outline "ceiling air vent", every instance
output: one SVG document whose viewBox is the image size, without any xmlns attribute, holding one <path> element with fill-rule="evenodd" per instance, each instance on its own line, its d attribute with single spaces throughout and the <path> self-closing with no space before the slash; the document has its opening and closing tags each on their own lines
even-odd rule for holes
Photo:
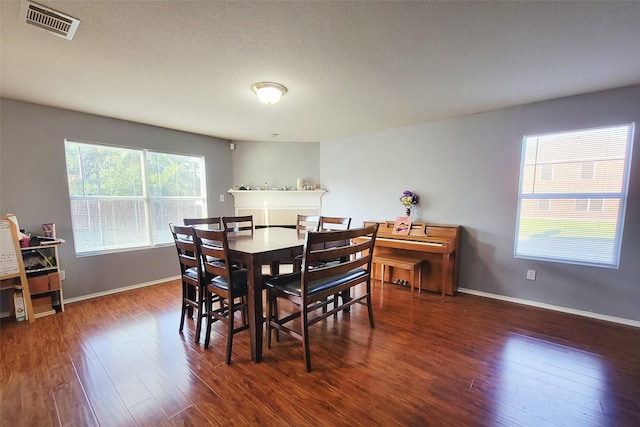
<svg viewBox="0 0 640 427">
<path fill-rule="evenodd" d="M 28 1 L 21 1 L 19 18 L 21 22 L 43 29 L 51 33 L 69 40 L 72 39 L 80 22 L 78 19 L 72 17 L 42 5 Z"/>
</svg>

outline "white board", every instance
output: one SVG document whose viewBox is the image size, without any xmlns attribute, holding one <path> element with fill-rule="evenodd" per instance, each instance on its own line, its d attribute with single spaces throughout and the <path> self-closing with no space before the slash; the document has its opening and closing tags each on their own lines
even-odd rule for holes
<svg viewBox="0 0 640 427">
<path fill-rule="evenodd" d="M 11 230 L 11 224 L 9 220 L 0 220 L 0 278 L 7 276 L 14 276 L 20 273 L 18 261 L 14 239 Z"/>
</svg>

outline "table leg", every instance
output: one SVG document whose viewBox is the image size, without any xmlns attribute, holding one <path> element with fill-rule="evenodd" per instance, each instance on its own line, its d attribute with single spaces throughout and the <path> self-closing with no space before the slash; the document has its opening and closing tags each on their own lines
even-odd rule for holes
<svg viewBox="0 0 640 427">
<path fill-rule="evenodd" d="M 262 299 L 262 280 L 261 265 L 251 262 L 247 264 L 248 298 L 249 324 L 251 347 L 251 357 L 253 361 L 257 363 L 261 361 L 262 357 L 263 314 Z"/>
</svg>

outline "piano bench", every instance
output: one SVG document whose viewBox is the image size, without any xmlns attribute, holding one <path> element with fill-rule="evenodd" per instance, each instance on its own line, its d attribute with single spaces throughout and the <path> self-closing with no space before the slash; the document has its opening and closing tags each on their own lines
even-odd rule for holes
<svg viewBox="0 0 640 427">
<path fill-rule="evenodd" d="M 381 281 L 384 285 L 385 270 L 385 266 L 406 270 L 410 271 L 412 279 L 410 283 L 411 289 L 411 296 L 414 297 L 414 285 L 417 283 L 419 289 L 419 293 L 421 293 L 421 287 L 422 273 L 421 265 L 423 261 L 422 259 L 391 254 L 384 254 L 378 255 L 374 254 L 372 258 L 373 263 L 381 265 Z"/>
</svg>

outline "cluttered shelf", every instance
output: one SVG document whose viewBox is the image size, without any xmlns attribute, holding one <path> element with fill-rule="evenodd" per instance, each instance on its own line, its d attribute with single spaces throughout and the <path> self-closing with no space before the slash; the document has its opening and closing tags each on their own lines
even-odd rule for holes
<svg viewBox="0 0 640 427">
<path fill-rule="evenodd" d="M 66 241 L 59 239 L 37 236 L 35 239 L 31 238 L 28 246 L 21 248 L 24 265 L 29 285 L 34 314 L 36 318 L 47 315 L 54 314 L 59 311 L 64 311 L 64 306 L 62 293 L 60 272 L 58 258 L 57 246 Z"/>
<path fill-rule="evenodd" d="M 13 291 L 13 298 L 8 300 L 9 304 L 3 304 L 0 317 L 7 317 L 15 312 L 16 320 L 33 322 L 36 318 L 64 311 L 64 301 L 61 281 L 64 277 L 64 272 L 60 270 L 58 246 L 66 241 L 55 236 L 55 224 L 51 223 L 42 224 L 43 236 L 34 236 L 26 230 L 20 229 L 15 215 L 9 214 L 0 218 L 0 232 L 2 253 L 0 259 L 0 291 L 6 292 Z"/>
</svg>

